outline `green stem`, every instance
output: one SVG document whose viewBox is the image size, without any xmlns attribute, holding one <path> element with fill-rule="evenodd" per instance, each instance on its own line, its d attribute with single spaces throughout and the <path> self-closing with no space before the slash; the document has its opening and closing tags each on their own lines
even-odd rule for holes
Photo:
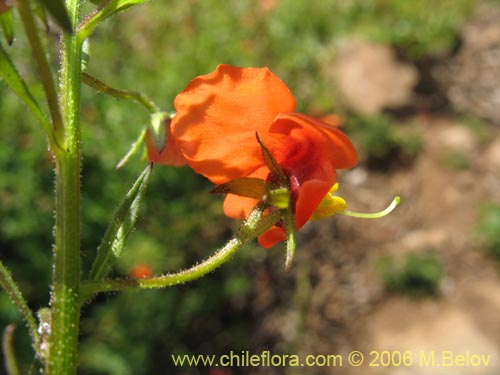
<svg viewBox="0 0 500 375">
<path fill-rule="evenodd" d="M 217 251 L 214 255 L 203 262 L 186 270 L 153 278 L 136 280 L 132 279 L 112 280 L 108 280 L 93 282 L 87 282 L 82 285 L 82 297 L 86 299 L 99 292 L 121 291 L 135 289 L 139 289 L 162 288 L 180 284 L 198 279 L 203 276 L 212 271 L 228 260 L 244 243 L 238 238 L 233 238 L 223 247 Z"/>
<path fill-rule="evenodd" d="M 0 261 L 0 284 L 8 294 L 11 300 L 16 306 L 23 316 L 28 326 L 29 331 L 33 341 L 34 348 L 38 356 L 40 357 L 39 346 L 40 338 L 37 332 L 37 326 L 36 321 L 22 294 L 17 285 L 14 281 L 8 269 Z"/>
<path fill-rule="evenodd" d="M 79 242 L 80 234 L 80 189 L 79 180 L 80 174 L 79 157 L 75 155 L 75 150 L 71 150 L 59 157 L 56 163 L 56 219 L 53 280 L 51 304 L 52 310 L 52 320 L 51 334 L 49 338 L 49 357 L 47 363 L 47 374 L 53 375 L 58 374 L 76 374 L 76 354 L 79 319 L 79 294 L 80 272 Z"/>
<path fill-rule="evenodd" d="M 56 162 L 56 210 L 54 264 L 51 305 L 51 333 L 49 337 L 49 349 L 45 372 L 49 375 L 76 375 L 77 359 L 77 352 L 80 312 L 80 204 L 81 197 L 80 188 L 80 175 L 81 171 L 80 160 L 81 155 L 80 146 L 80 128 L 79 117 L 80 113 L 81 65 L 81 41 L 73 35 L 64 32 L 62 40 L 61 84 L 61 102 L 63 110 L 65 128 L 64 137 L 64 151 L 57 155 Z M 67 0 L 68 13 L 73 24 L 77 24 L 79 0 Z"/>
<path fill-rule="evenodd" d="M 259 205 L 249 216 L 234 238 L 221 248 L 213 255 L 204 261 L 188 269 L 174 273 L 152 278 L 135 280 L 131 279 L 92 281 L 86 282 L 82 284 L 82 300 L 84 301 L 96 294 L 102 292 L 120 291 L 138 289 L 163 288 L 195 280 L 209 273 L 224 263 L 244 244 L 256 237 L 271 226 L 275 224 L 276 220 L 268 222 L 266 227 L 261 227 L 261 220 L 264 210 L 264 206 Z M 275 219 L 280 219 L 277 215 Z"/>
<path fill-rule="evenodd" d="M 63 130 L 62 123 L 62 119 L 59 110 L 58 100 L 52 72 L 44 51 L 37 27 L 31 9 L 31 3 L 27 0 L 18 0 L 17 6 L 21 19 L 39 71 L 41 80 L 46 96 L 47 101 L 51 115 L 55 133 L 57 134 Z"/>
<path fill-rule="evenodd" d="M 159 107 L 150 99 L 142 93 L 133 91 L 123 90 L 116 89 L 108 86 L 103 82 L 92 76 L 86 73 L 82 73 L 82 82 L 89 86 L 93 88 L 97 91 L 107 95 L 122 99 L 127 99 L 134 100 L 141 104 L 151 113 L 155 113 L 160 111 Z"/>
</svg>

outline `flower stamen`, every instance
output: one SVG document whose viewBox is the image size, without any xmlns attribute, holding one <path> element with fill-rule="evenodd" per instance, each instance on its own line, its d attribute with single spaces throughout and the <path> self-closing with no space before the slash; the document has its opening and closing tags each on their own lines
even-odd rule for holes
<svg viewBox="0 0 500 375">
<path fill-rule="evenodd" d="M 345 200 L 338 196 L 332 195 L 338 190 L 339 184 L 335 183 L 332 187 L 327 195 L 325 196 L 316 209 L 311 218 L 311 220 L 318 220 L 325 217 L 332 216 L 337 213 L 341 213 L 345 212 L 347 208 L 347 204 Z"/>
<path fill-rule="evenodd" d="M 336 214 L 340 214 L 357 218 L 372 219 L 380 218 L 389 215 L 400 203 L 400 197 L 396 196 L 393 200 L 384 210 L 373 213 L 364 213 L 347 210 L 347 202 L 341 197 L 332 195 L 338 190 L 339 184 L 335 183 L 328 193 L 323 199 L 312 216 L 310 220 L 317 220 L 328 216 L 332 216 Z"/>
<path fill-rule="evenodd" d="M 358 218 L 371 219 L 375 219 L 380 218 L 386 216 L 392 212 L 400 203 L 400 197 L 396 196 L 388 206 L 383 210 L 378 212 L 372 213 L 363 213 L 350 211 L 346 210 L 342 212 L 338 212 L 339 214 L 343 214 L 344 215 Z"/>
</svg>

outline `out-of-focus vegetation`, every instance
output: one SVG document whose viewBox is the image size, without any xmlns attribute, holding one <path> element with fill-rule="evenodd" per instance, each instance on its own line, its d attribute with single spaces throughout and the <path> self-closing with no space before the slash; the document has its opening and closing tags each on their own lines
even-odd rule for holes
<svg viewBox="0 0 500 375">
<path fill-rule="evenodd" d="M 389 43 L 407 56 L 419 58 L 449 53 L 456 41 L 457 30 L 473 5 L 473 0 L 414 1 L 400 0 L 313 1 L 309 0 L 249 0 L 228 2 L 191 0 L 187 1 L 153 1 L 122 14 L 99 27 L 90 41 L 87 71 L 113 87 L 144 92 L 165 110 L 171 110 L 174 97 L 195 76 L 209 72 L 219 63 L 247 66 L 268 66 L 287 83 L 296 96 L 299 110 L 320 113 L 339 111 L 334 87 L 322 77 L 324 57 L 332 54 L 341 39 L 354 36 Z M 216 353 L 249 348 L 253 321 L 246 308 L 253 278 L 264 258 L 281 255 L 248 245 L 230 264 L 196 283 L 166 290 L 98 296 L 96 302 L 85 309 L 82 326 L 80 374 L 163 374 L 170 364 L 168 353 Z M 33 309 L 43 308 L 48 301 L 53 219 L 53 177 L 51 160 L 44 137 L 34 119 L 4 85 L 0 85 L 0 257 L 11 269 Z M 206 257 L 232 233 L 236 225 L 222 216 L 221 199 L 208 195 L 210 184 L 189 170 L 156 166 L 138 227 L 116 268 L 115 274 L 126 276 L 135 265 L 145 263 L 156 273 L 179 269 Z M 84 272 L 87 272 L 111 214 L 144 164 L 138 156 L 118 172 L 114 167 L 149 120 L 147 112 L 134 103 L 108 98 L 84 86 L 82 99 L 83 135 L 83 226 Z M 388 150 L 404 148 L 414 155 L 419 149 L 418 136 L 406 145 L 385 119 L 358 119 L 351 132 L 358 134 L 357 142 L 373 157 L 384 157 Z M 438 266 L 433 259 L 411 258 L 399 273 L 391 276 L 391 284 L 418 291 L 433 290 L 439 278 Z M 16 42 L 9 49 L 35 91 L 40 96 L 28 51 L 18 29 Z M 20 318 L 3 292 L 0 296 L 0 328 L 14 321 L 22 326 Z M 24 363 L 31 364 L 32 357 L 26 333 L 19 328 L 14 342 Z M 94 5 L 85 2 L 83 9 L 88 10 Z"/>
<path fill-rule="evenodd" d="M 500 206 L 492 204 L 486 207 L 482 211 L 477 228 L 479 234 L 485 242 L 486 247 L 490 254 L 500 261 Z"/>
<path fill-rule="evenodd" d="M 460 171 L 461 170 L 467 170 L 472 166 L 472 162 L 470 156 L 465 152 L 457 150 L 452 150 L 445 155 L 443 161 L 445 165 L 452 169 Z"/>
<path fill-rule="evenodd" d="M 346 128 L 358 140 L 360 152 L 364 154 L 368 165 L 375 168 L 383 168 L 392 166 L 395 164 L 407 164 L 414 160 L 422 150 L 423 146 L 423 141 L 421 136 L 416 130 L 404 131 L 400 128 L 396 127 L 388 117 L 380 115 L 376 116 L 368 117 L 352 114 L 346 121 Z"/>
<path fill-rule="evenodd" d="M 442 276 L 442 264 L 434 252 L 426 252 L 419 254 L 409 254 L 402 262 L 396 262 L 394 258 L 390 256 L 381 258 L 377 264 L 379 273 L 384 281 L 388 292 L 392 293 L 405 294 L 415 297 L 432 296 L 437 295 L 439 291 L 439 286 Z"/>
</svg>

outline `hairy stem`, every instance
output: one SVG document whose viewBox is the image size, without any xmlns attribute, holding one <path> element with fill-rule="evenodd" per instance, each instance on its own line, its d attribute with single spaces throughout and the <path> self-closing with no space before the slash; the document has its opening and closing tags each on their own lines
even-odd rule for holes
<svg viewBox="0 0 500 375">
<path fill-rule="evenodd" d="M 81 78 L 81 42 L 76 36 L 65 32 L 62 39 L 62 55 L 60 84 L 64 123 L 64 136 L 63 151 L 56 156 L 56 209 L 54 265 L 51 305 L 51 333 L 49 337 L 48 356 L 46 363 L 46 374 L 53 375 L 63 374 L 68 375 L 76 375 L 80 309 L 80 205 L 81 198 L 80 185 L 81 159 L 80 142 L 80 100 Z M 77 24 L 79 0 L 67 0 L 68 13 L 73 24 Z"/>
<path fill-rule="evenodd" d="M 85 300 L 100 292 L 120 291 L 127 290 L 140 289 L 163 288 L 195 280 L 209 273 L 230 259 L 233 254 L 243 245 L 260 234 L 274 224 L 280 218 L 277 215 L 275 221 L 269 220 L 264 228 L 261 224 L 261 220 L 264 210 L 264 206 L 258 206 L 250 215 L 238 232 L 234 238 L 221 248 L 213 255 L 204 261 L 192 267 L 185 270 L 152 278 L 135 280 L 131 279 L 92 281 L 86 282 L 82 284 L 82 298 Z"/>
<path fill-rule="evenodd" d="M 103 94 L 111 96 L 122 99 L 127 99 L 134 100 L 143 105 L 149 112 L 154 113 L 160 111 L 159 107 L 149 98 L 145 95 L 139 92 L 132 91 L 126 90 L 121 90 L 113 88 L 108 86 L 103 82 L 92 76 L 86 73 L 82 73 L 82 82 L 87 85 L 93 88 L 97 91 Z"/>
</svg>

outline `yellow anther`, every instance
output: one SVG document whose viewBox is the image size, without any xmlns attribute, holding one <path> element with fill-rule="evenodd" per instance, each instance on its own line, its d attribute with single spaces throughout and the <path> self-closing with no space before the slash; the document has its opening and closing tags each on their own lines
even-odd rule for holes
<svg viewBox="0 0 500 375">
<path fill-rule="evenodd" d="M 355 212 L 347 210 L 347 203 L 343 198 L 333 195 L 338 189 L 338 184 L 336 182 L 320 203 L 311 217 L 311 220 L 317 220 L 328 216 L 332 216 L 336 214 L 342 214 L 348 216 L 360 218 L 373 219 L 380 218 L 386 216 L 394 210 L 400 204 L 400 197 L 396 196 L 390 204 L 384 210 L 373 213 L 365 213 Z"/>
<path fill-rule="evenodd" d="M 332 216 L 337 213 L 345 211 L 347 208 L 347 202 L 342 198 L 332 194 L 338 190 L 338 183 L 333 185 L 333 186 L 317 207 L 310 220 L 317 220 L 328 216 Z"/>
</svg>

